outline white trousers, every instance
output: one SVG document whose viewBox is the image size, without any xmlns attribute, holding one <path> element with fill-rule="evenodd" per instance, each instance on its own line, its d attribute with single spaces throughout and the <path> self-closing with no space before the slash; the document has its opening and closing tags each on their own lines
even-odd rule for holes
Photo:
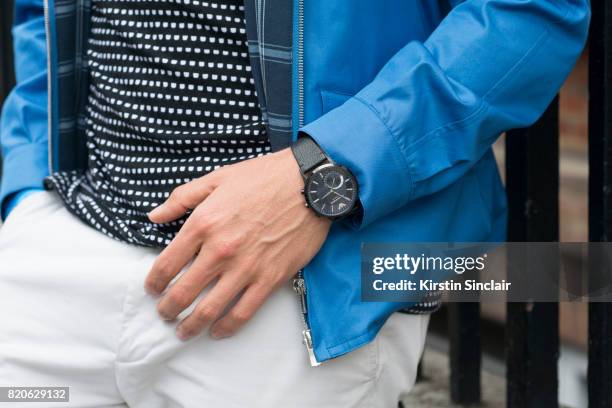
<svg viewBox="0 0 612 408">
<path fill-rule="evenodd" d="M 127 245 L 113 240 L 87 226 L 67 212 L 54 193 L 40 192 L 29 196 L 16 208 L 0 231 L 0 386 L 70 386 L 70 403 L 17 403 L 15 407 L 40 406 L 161 408 L 188 407 L 396 407 L 399 395 L 412 387 L 429 319 L 425 316 L 393 314 L 373 343 L 314 368 L 309 366 L 306 352 L 301 342 L 300 308 L 296 297 L 288 285 L 277 291 L 239 333 L 229 338 L 214 341 L 206 333 L 185 343 L 175 337 L 175 322 L 164 322 L 157 316 L 155 299 L 144 293 L 144 279 L 159 251 Z"/>
</svg>

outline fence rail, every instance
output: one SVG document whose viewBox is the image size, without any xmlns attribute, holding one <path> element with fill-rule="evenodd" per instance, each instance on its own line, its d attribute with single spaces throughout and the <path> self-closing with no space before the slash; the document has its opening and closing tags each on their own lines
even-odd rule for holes
<svg viewBox="0 0 612 408">
<path fill-rule="evenodd" d="M 538 121 L 531 128 L 509 131 L 506 138 L 506 186 L 508 193 L 508 240 L 514 242 L 547 241 L 559 241 L 559 106 L 557 97 Z M 526 408 L 533 407 L 544 408 L 557 406 L 558 382 L 557 364 L 559 355 L 559 316 L 558 303 L 507 303 L 506 333 L 507 407 Z M 525 257 L 516 257 L 510 252 L 508 256 L 508 263 Z M 526 278 L 523 276 L 508 276 L 512 282 Z"/>
<path fill-rule="evenodd" d="M 592 6 L 592 17 L 590 37 L 589 72 L 589 240 L 597 242 L 606 241 L 612 236 L 612 88 L 612 3 L 608 1 L 593 1 Z M 589 307 L 589 349 L 588 380 L 589 408 L 605 408 L 612 407 L 612 304 L 592 303 Z"/>
<path fill-rule="evenodd" d="M 13 85 L 15 81 L 12 50 L 11 27 L 12 16 L 13 14 L 13 0 L 3 0 L 0 5 L 0 78 L 0 106 Z"/>
</svg>

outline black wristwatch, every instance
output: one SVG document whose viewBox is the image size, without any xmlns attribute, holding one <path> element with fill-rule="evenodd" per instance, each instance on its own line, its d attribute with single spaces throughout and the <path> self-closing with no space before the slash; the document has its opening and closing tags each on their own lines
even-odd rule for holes
<svg viewBox="0 0 612 408">
<path fill-rule="evenodd" d="M 336 164 L 329 158 L 313 139 L 307 136 L 301 136 L 291 147 L 304 179 L 304 188 L 302 192 L 305 198 L 306 206 L 312 209 L 317 215 L 334 220 L 342 219 L 355 213 L 359 209 L 358 196 L 358 187 L 356 179 L 347 168 Z"/>
</svg>

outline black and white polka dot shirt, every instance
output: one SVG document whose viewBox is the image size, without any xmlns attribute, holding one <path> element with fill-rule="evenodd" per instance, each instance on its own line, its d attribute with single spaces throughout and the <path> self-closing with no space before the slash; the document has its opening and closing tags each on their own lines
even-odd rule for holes
<svg viewBox="0 0 612 408">
<path fill-rule="evenodd" d="M 146 214 L 165 200 L 174 188 L 221 166 L 268 153 L 270 148 L 250 68 L 242 0 L 199 1 L 195 0 L 93 0 L 88 55 L 90 87 L 86 109 L 88 161 L 88 171 L 55 173 L 49 179 L 71 211 L 90 225 L 111 237 L 134 244 L 148 246 L 163 246 L 168 244 L 178 231 L 185 219 L 162 225 L 150 223 Z"/>
</svg>

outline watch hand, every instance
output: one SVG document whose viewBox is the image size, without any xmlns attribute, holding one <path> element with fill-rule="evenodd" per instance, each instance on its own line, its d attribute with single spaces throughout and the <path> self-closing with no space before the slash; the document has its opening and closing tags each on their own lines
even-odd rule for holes
<svg viewBox="0 0 612 408">
<path fill-rule="evenodd" d="M 348 201 L 350 201 L 350 199 L 345 196 L 341 194 L 336 192 L 337 191 L 333 191 L 335 194 L 339 196 L 339 198 L 343 198 Z M 334 201 L 335 202 L 337 199 Z"/>
<path fill-rule="evenodd" d="M 323 199 L 324 199 L 333 192 L 335 191 L 331 190 L 322 197 L 320 198 Z"/>
</svg>

